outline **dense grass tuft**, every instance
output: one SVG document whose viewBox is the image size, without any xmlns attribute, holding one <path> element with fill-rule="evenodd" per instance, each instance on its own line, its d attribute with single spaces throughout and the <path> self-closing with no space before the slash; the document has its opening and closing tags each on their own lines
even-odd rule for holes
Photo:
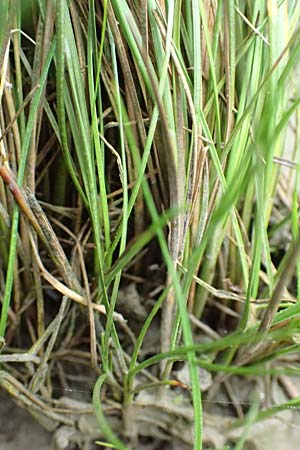
<svg viewBox="0 0 300 450">
<path fill-rule="evenodd" d="M 189 1 L 77 0 L 35 1 L 1 0 L 0 57 L 0 299 L 2 304 L 0 331 L 3 348 L 0 357 L 2 387 L 36 412 L 43 412 L 49 420 L 75 427 L 75 421 L 54 403 L 57 388 L 90 392 L 95 382 L 93 402 L 102 438 L 117 449 L 139 448 L 139 437 L 145 434 L 140 401 L 146 401 L 144 423 L 151 418 L 150 395 L 162 400 L 155 413 L 163 425 L 151 427 L 152 437 L 181 439 L 191 447 L 202 449 L 204 420 L 209 411 L 201 407 L 221 391 L 231 398 L 235 379 L 243 379 L 246 386 L 259 379 L 281 381 L 300 374 L 298 355 L 300 300 L 299 175 L 299 24 L 300 7 L 298 1 Z M 240 406 L 236 406 L 238 421 L 230 423 L 249 431 L 251 424 L 299 402 L 297 395 L 280 405 L 252 408 L 245 419 Z M 172 392 L 178 390 L 193 418 L 188 438 L 181 421 L 177 435 L 172 426 Z M 176 380 L 178 361 L 188 365 L 189 380 Z M 214 376 L 214 382 L 204 394 L 200 368 Z M 245 435 L 235 445 L 242 449 Z"/>
</svg>

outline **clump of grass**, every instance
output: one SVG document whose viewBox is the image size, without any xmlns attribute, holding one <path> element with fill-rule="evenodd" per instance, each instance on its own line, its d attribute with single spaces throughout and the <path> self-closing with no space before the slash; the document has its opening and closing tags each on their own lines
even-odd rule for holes
<svg viewBox="0 0 300 450">
<path fill-rule="evenodd" d="M 189 369 L 194 432 L 188 443 L 201 450 L 203 437 L 203 417 L 199 366 L 216 374 L 214 386 L 207 395 L 210 399 L 230 375 L 263 377 L 300 374 L 298 360 L 291 368 L 285 358 L 296 351 L 299 313 L 299 285 L 298 174 L 299 170 L 297 64 L 299 53 L 298 23 L 300 10 L 297 2 L 275 1 L 139 2 L 128 0 L 30 2 L 30 14 L 25 14 L 23 2 L 3 0 L 0 46 L 1 153 L 0 180 L 0 292 L 2 305 L 0 335 L 6 342 L 1 383 L 17 397 L 22 392 L 37 408 L 47 409 L 49 418 L 57 420 L 56 413 L 38 402 L 37 392 L 49 400 L 57 383 L 68 388 L 71 369 L 89 367 L 91 381 L 97 376 L 92 402 L 104 436 L 115 448 L 128 448 L 120 439 L 127 437 L 131 446 L 139 445 L 135 396 L 150 384 L 165 396 L 174 381 L 173 362 L 186 359 Z M 141 299 L 156 299 L 138 327 L 129 318 L 118 313 L 122 288 L 132 280 L 138 287 Z M 104 413 L 105 398 L 101 391 L 105 383 L 110 387 L 109 397 L 118 402 L 124 426 L 123 436 L 117 437 Z M 160 346 L 150 358 L 140 358 L 148 335 L 158 317 L 160 325 Z M 147 280 L 155 264 L 166 276 Z M 275 411 L 256 412 L 255 421 Z M 61 411 L 60 423 L 67 420 Z M 223 327 L 227 336 L 219 335 Z"/>
</svg>

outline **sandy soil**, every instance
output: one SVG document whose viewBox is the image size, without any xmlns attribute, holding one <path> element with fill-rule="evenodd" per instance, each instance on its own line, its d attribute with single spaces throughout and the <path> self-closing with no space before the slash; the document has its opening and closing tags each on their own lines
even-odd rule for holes
<svg viewBox="0 0 300 450">
<path fill-rule="evenodd" d="M 0 450 L 53 450 L 53 435 L 42 428 L 27 411 L 17 406 L 6 393 L 0 391 Z M 244 443 L 243 450 L 298 450 L 300 439 L 300 414 L 298 408 L 280 412 L 277 416 L 253 425 L 248 437 Z M 216 420 L 210 430 L 205 426 L 205 435 L 213 437 L 220 438 L 218 434 L 217 430 L 223 421 L 221 416 L 216 416 Z M 232 432 L 232 442 L 239 441 L 244 431 L 238 429 Z M 162 444 L 165 446 L 160 450 L 184 448 L 166 444 Z M 147 450 L 160 447 L 144 445 L 143 448 Z M 70 449 L 69 445 L 66 450 Z"/>
<path fill-rule="evenodd" d="M 52 450 L 52 434 L 44 430 L 31 416 L 27 411 L 16 406 L 7 394 L 0 392 L 0 450 L 15 450 L 19 449 L 26 450 Z"/>
</svg>

